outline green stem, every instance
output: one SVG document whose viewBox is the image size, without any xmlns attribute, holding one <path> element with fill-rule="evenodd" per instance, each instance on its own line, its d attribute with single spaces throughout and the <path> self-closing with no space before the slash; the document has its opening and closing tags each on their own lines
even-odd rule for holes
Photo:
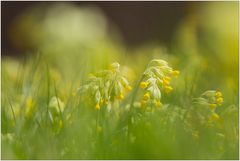
<svg viewBox="0 0 240 161">
<path fill-rule="evenodd" d="M 144 78 L 144 75 L 142 75 L 142 76 L 138 81 L 134 88 L 134 90 L 132 94 L 132 99 L 130 105 L 130 111 L 133 106 L 134 102 L 134 101 L 136 97 L 140 84 Z"/>
<path fill-rule="evenodd" d="M 13 116 L 15 124 L 16 126 L 16 118 L 12 105 L 8 99 L 9 105 L 10 105 Z"/>
<path fill-rule="evenodd" d="M 60 107 L 59 100 L 56 87 L 55 81 L 53 78 L 53 83 L 56 97 L 57 99 L 58 107 L 60 114 L 62 122 L 63 120 L 63 114 Z"/>
<path fill-rule="evenodd" d="M 96 125 L 96 131 L 98 137 L 98 130 L 99 120 L 100 110 L 97 110 L 97 114 Z"/>
</svg>

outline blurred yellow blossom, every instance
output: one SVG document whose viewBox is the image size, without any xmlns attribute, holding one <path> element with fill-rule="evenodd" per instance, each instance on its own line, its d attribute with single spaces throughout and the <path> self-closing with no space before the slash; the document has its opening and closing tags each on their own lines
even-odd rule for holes
<svg viewBox="0 0 240 161">
<path fill-rule="evenodd" d="M 147 82 L 141 82 L 140 85 L 141 88 L 143 89 L 147 88 L 149 83 Z"/>
</svg>

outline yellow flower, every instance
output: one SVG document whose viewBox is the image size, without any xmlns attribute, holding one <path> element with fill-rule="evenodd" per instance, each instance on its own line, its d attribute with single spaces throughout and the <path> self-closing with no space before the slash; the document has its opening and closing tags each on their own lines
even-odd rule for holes
<svg viewBox="0 0 240 161">
<path fill-rule="evenodd" d="M 121 92 L 118 97 L 117 95 L 117 99 L 121 100 L 125 97 L 124 96 Z"/>
<path fill-rule="evenodd" d="M 171 77 L 167 76 L 165 77 L 164 78 L 164 79 L 170 82 L 171 81 Z"/>
<path fill-rule="evenodd" d="M 223 99 L 224 98 L 220 97 L 216 99 L 216 103 L 219 105 L 221 105 L 223 103 Z"/>
<path fill-rule="evenodd" d="M 95 107 L 97 110 L 100 110 L 100 106 L 98 102 Z"/>
<path fill-rule="evenodd" d="M 147 82 L 141 82 L 140 85 L 141 88 L 144 89 L 148 87 L 149 83 Z"/>
<path fill-rule="evenodd" d="M 163 84 L 164 86 L 168 86 L 170 84 L 170 80 L 165 78 L 163 78 Z"/>
<path fill-rule="evenodd" d="M 158 101 L 157 100 L 155 104 L 157 107 L 161 107 L 162 105 L 161 101 L 159 100 Z"/>
<path fill-rule="evenodd" d="M 216 110 L 214 109 L 218 106 L 215 104 L 209 104 L 209 106 L 212 110 Z"/>
<path fill-rule="evenodd" d="M 216 92 L 215 96 L 218 98 L 223 96 L 221 92 L 219 91 L 217 92 Z"/>
<path fill-rule="evenodd" d="M 128 85 L 125 87 L 127 91 L 131 91 L 132 89 L 132 87 Z"/>
<path fill-rule="evenodd" d="M 211 117 L 212 120 L 219 120 L 220 118 L 220 116 L 218 114 L 214 113 L 213 113 Z"/>
<path fill-rule="evenodd" d="M 143 100 L 147 101 L 150 97 L 150 93 L 148 92 L 144 94 L 143 99 Z"/>
<path fill-rule="evenodd" d="M 168 93 L 169 93 L 174 89 L 170 86 L 166 86 L 165 88 L 165 92 Z"/>
<path fill-rule="evenodd" d="M 175 70 L 171 72 L 171 75 L 177 77 L 179 76 L 180 72 L 181 71 Z"/>
<path fill-rule="evenodd" d="M 33 108 L 31 107 L 35 106 L 35 102 L 33 101 L 32 97 L 29 97 L 26 102 L 26 104 L 28 108 Z"/>
<path fill-rule="evenodd" d="M 32 97 L 29 97 L 26 102 L 26 108 L 25 113 L 27 117 L 31 117 L 35 106 L 35 102 L 33 101 Z"/>
</svg>

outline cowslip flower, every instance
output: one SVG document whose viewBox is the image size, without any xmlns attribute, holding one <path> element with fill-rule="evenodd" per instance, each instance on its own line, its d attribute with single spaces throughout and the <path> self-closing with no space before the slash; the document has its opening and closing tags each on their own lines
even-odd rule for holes
<svg viewBox="0 0 240 161">
<path fill-rule="evenodd" d="M 173 87 L 169 84 L 171 84 L 172 77 L 177 77 L 180 73 L 180 71 L 176 70 L 174 70 L 170 67 L 166 61 L 159 59 L 155 59 L 151 61 L 150 62 L 146 70 L 144 71 L 143 80 L 140 84 L 139 86 L 145 91 L 145 93 L 142 99 L 144 101 L 141 101 L 143 105 L 144 105 L 148 104 L 145 102 L 148 101 L 151 103 L 155 104 L 155 106 L 161 106 L 162 104 L 160 100 L 161 100 L 162 91 L 163 91 L 168 94 L 172 92 L 173 91 Z M 151 99 L 150 97 L 151 95 Z"/>
<path fill-rule="evenodd" d="M 222 105 L 223 101 L 223 94 L 219 91 L 211 90 L 209 90 L 205 92 L 200 96 L 204 99 L 205 99 L 205 102 L 208 103 L 209 107 L 213 110 L 215 110 L 217 106 L 218 106 Z"/>
<path fill-rule="evenodd" d="M 127 90 L 128 92 L 132 90 L 132 88 L 129 84 L 128 80 L 122 75 L 120 68 L 120 64 L 116 62 L 110 65 L 110 69 L 106 70 L 103 70 L 95 74 L 91 74 L 89 78 L 89 82 L 87 84 L 83 85 L 78 89 L 79 93 L 83 93 L 87 92 L 92 99 L 94 100 L 96 109 L 99 110 L 101 109 L 101 106 L 106 105 L 111 106 L 111 102 L 124 100 L 124 94 Z"/>
<path fill-rule="evenodd" d="M 211 90 L 209 90 L 205 92 L 198 98 L 194 98 L 194 103 L 195 103 L 204 107 L 206 107 L 206 108 L 210 113 L 209 117 L 208 115 L 209 121 L 209 122 L 216 121 L 220 119 L 220 117 L 215 111 L 218 106 L 222 105 L 223 101 L 223 94 L 219 91 Z"/>
</svg>

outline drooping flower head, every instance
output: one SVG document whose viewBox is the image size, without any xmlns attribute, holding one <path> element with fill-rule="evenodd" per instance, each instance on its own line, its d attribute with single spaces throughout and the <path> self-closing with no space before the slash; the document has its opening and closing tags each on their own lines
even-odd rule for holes
<svg viewBox="0 0 240 161">
<path fill-rule="evenodd" d="M 132 88 L 129 84 L 128 80 L 121 74 L 120 68 L 120 64 L 116 62 L 110 65 L 110 69 L 106 70 L 103 70 L 97 73 L 90 76 L 89 81 L 86 85 L 84 85 L 79 88 L 79 92 L 86 92 L 90 93 L 90 98 L 91 96 L 94 100 L 96 109 L 99 110 L 101 109 L 101 106 L 106 105 L 110 102 L 112 102 L 116 100 L 120 101 L 124 99 L 124 95 L 125 91 L 130 91 L 133 89 Z"/>
<path fill-rule="evenodd" d="M 159 59 L 154 59 L 149 63 L 147 68 L 144 73 L 144 77 L 142 83 L 141 81 L 140 86 L 145 92 L 142 102 L 146 105 L 147 101 L 153 102 L 157 107 L 160 107 L 162 104 L 160 100 L 161 100 L 162 91 L 163 91 L 168 94 L 172 92 L 173 89 L 170 84 L 172 77 L 179 77 L 177 76 L 181 73 L 177 70 L 174 70 L 170 67 L 166 61 Z"/>
<path fill-rule="evenodd" d="M 223 101 L 223 95 L 220 91 L 212 90 L 208 90 L 206 91 L 202 94 L 201 95 L 200 97 L 196 98 L 193 99 L 193 103 L 200 105 L 207 108 L 210 112 L 211 116 L 210 114 L 209 119 L 210 121 L 219 120 L 220 117 L 215 111 L 218 106 L 222 105 Z"/>
</svg>

